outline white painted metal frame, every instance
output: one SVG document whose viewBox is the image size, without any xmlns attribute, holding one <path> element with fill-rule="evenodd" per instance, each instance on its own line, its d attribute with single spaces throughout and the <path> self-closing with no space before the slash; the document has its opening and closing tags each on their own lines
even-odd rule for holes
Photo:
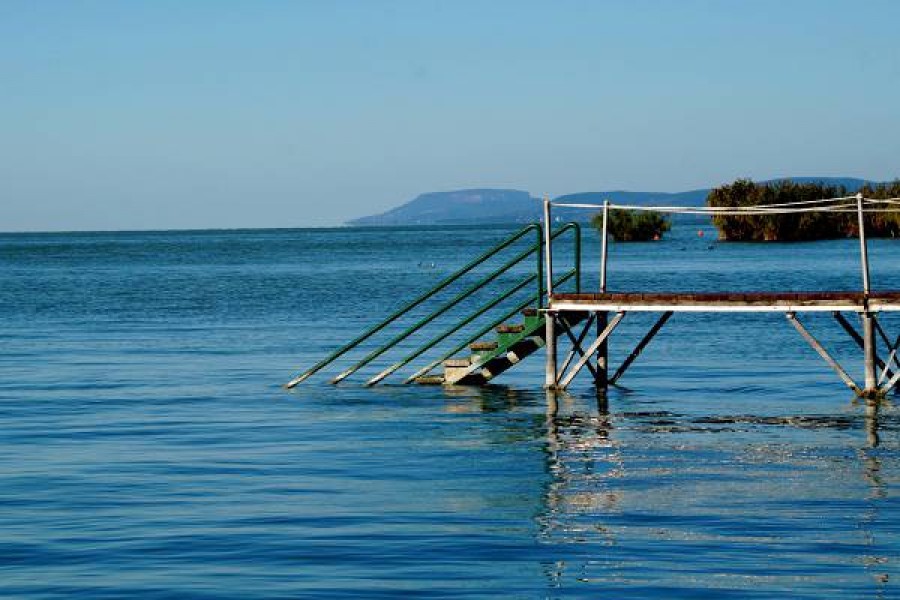
<svg viewBox="0 0 900 600">
<path fill-rule="evenodd" d="M 552 202 L 545 196 L 543 206 L 546 269 L 548 306 L 547 386 L 564 390 L 589 362 L 593 354 L 605 344 L 615 328 L 628 312 L 661 312 L 665 315 L 641 341 L 613 378 L 613 384 L 669 317 L 674 312 L 697 313 L 783 313 L 802 336 L 858 395 L 870 397 L 886 393 L 900 383 L 900 371 L 892 374 L 890 368 L 893 363 L 900 365 L 897 355 L 900 347 L 900 335 L 892 345 L 876 319 L 877 312 L 900 312 L 900 302 L 870 297 L 870 274 L 864 216 L 865 210 L 862 192 L 853 196 L 833 200 L 855 199 L 858 219 L 863 296 L 863 302 L 852 302 L 823 300 L 806 303 L 779 302 L 759 303 L 717 301 L 685 303 L 663 303 L 653 304 L 603 301 L 554 299 L 552 286 L 553 260 L 548 236 L 552 225 L 551 212 Z M 863 333 L 861 337 L 853 329 L 853 337 L 863 345 L 865 362 L 865 389 L 861 388 L 796 317 L 797 312 L 812 313 L 832 312 L 838 315 L 842 312 L 857 312 L 863 320 Z M 560 374 L 556 368 L 556 342 L 550 318 L 568 311 L 590 311 L 593 315 L 577 338 L 563 325 L 573 345 Z M 606 199 L 602 205 L 603 213 L 601 234 L 600 293 L 607 292 L 608 226 L 610 208 L 630 208 L 611 205 Z M 598 314 L 616 312 L 588 349 L 584 350 L 580 345 Z M 876 329 L 890 352 L 876 383 L 874 363 L 878 361 L 875 334 Z M 772 213 L 816 211 L 823 207 L 793 206 L 786 211 L 778 207 Z M 576 352 L 582 355 L 572 369 L 565 373 Z M 591 368 L 596 382 L 601 385 L 596 368 Z M 588 208 L 601 208 L 593 205 L 564 205 Z M 803 205 L 827 201 L 799 202 Z M 844 205 L 830 208 L 844 210 Z M 610 382 L 603 380 L 604 387 Z"/>
<path fill-rule="evenodd" d="M 551 302 L 552 310 L 565 311 L 656 312 L 676 312 L 763 313 L 818 312 L 865 312 L 864 305 L 856 303 L 842 303 L 809 305 L 797 304 L 768 304 L 764 305 L 744 304 L 700 303 L 690 304 L 654 304 L 588 301 L 559 299 Z M 900 312 L 900 303 L 884 303 L 872 298 L 869 305 L 869 312 Z"/>
</svg>

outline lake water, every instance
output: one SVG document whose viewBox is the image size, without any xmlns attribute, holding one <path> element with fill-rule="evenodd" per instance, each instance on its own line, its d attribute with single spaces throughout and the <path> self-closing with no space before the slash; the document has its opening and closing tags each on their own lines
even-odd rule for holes
<svg viewBox="0 0 900 600">
<path fill-rule="evenodd" d="M 391 385 L 365 388 L 364 378 L 403 354 L 390 354 L 336 388 L 326 381 L 349 363 L 346 359 L 288 393 L 279 386 L 332 350 L 515 229 L 483 228 L 293 230 L 0 235 L 0 597 L 21 598 L 726 598 L 888 598 L 900 596 L 900 419 L 892 404 L 867 411 L 780 315 L 675 315 L 604 403 L 598 401 L 588 379 L 577 379 L 567 394 L 548 398 L 542 390 L 542 356 L 533 356 L 483 389 Z M 749 290 L 858 289 L 860 278 L 856 240 L 796 245 L 716 244 L 711 232 L 678 227 L 663 243 L 611 245 L 610 287 L 615 290 Z M 856 378 L 861 377 L 861 355 L 828 314 L 804 319 Z M 887 240 L 871 242 L 873 287 L 900 288 L 900 243 Z M 649 315 L 625 319 L 611 342 L 614 365 L 652 322 Z M 596 288 L 597 234 L 586 232 L 584 289 Z M 900 332 L 900 317 L 881 319 L 890 336 Z M 529 262 L 501 284 L 528 272 Z"/>
</svg>

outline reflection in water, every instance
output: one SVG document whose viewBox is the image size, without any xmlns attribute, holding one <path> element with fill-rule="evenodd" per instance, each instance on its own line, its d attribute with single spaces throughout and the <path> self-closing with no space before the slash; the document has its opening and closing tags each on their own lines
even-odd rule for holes
<svg viewBox="0 0 900 600">
<path fill-rule="evenodd" d="M 446 388 L 442 410 L 447 413 L 476 415 L 491 443 L 506 448 L 516 444 L 542 448 L 541 465 L 546 476 L 535 497 L 534 523 L 542 573 L 548 585 L 579 596 L 578 589 L 611 595 L 636 585 L 654 589 L 659 580 L 689 596 L 712 586 L 731 591 L 766 590 L 771 598 L 789 590 L 811 593 L 823 585 L 848 597 L 888 598 L 899 581 L 893 551 L 897 542 L 889 521 L 893 510 L 889 484 L 897 479 L 892 454 L 896 449 L 897 414 L 886 404 L 870 404 L 834 414 L 727 414 L 676 408 L 659 400 L 612 396 L 619 410 L 611 413 L 607 399 L 492 386 L 484 388 Z M 491 510 L 504 510 L 502 502 Z"/>
<path fill-rule="evenodd" d="M 878 598 L 888 597 L 895 584 L 892 574 L 896 568 L 888 550 L 895 542 L 886 531 L 881 511 L 890 496 L 879 451 L 883 425 L 882 404 L 868 403 L 863 415 L 725 416 L 682 415 L 666 411 L 619 412 L 611 416 L 606 399 L 598 397 L 595 415 L 583 399 L 561 392 L 546 392 L 546 465 L 551 479 L 546 487 L 543 510 L 536 519 L 539 542 L 553 549 L 557 559 L 544 564 L 549 586 L 559 588 L 594 583 L 615 591 L 617 585 L 641 584 L 644 569 L 665 569 L 670 584 L 705 588 L 710 580 L 700 582 L 691 574 L 695 568 L 715 576 L 716 584 L 741 590 L 763 585 L 790 586 L 801 580 L 811 583 L 819 576 L 806 561 L 819 559 L 836 571 L 862 567 L 867 575 L 851 589 Z M 858 458 L 839 463 L 825 445 L 833 440 L 827 430 L 854 435 Z M 781 436 L 794 440 L 790 431 L 808 432 L 812 446 L 765 441 Z M 678 560 L 685 554 L 696 555 L 694 568 Z M 746 434 L 755 430 L 762 441 L 750 441 Z M 644 548 L 644 556 L 630 553 L 635 548 Z M 896 430 L 896 417 L 892 415 L 889 429 Z"/>
<path fill-rule="evenodd" d="M 468 386 L 444 386 L 443 392 L 446 399 L 444 410 L 449 413 L 493 413 L 509 411 L 520 405 L 535 401 L 535 394 L 500 385 L 489 385 L 484 387 Z"/>
<path fill-rule="evenodd" d="M 867 441 L 870 448 L 877 448 L 880 442 L 878 428 L 878 424 L 879 410 L 881 402 L 877 400 L 866 400 L 865 417 L 865 427 L 867 435 Z"/>
<path fill-rule="evenodd" d="M 597 416 L 572 411 L 577 399 L 564 392 L 548 391 L 546 425 L 548 466 L 552 479 L 545 494 L 545 511 L 539 520 L 541 541 L 548 543 L 591 541 L 606 544 L 614 543 L 610 529 L 597 520 L 601 515 L 616 510 L 621 498 L 621 492 L 612 486 L 612 482 L 623 475 L 623 461 L 617 444 L 611 437 L 612 428 L 606 397 L 598 397 Z M 560 416 L 560 403 L 566 411 L 568 416 Z"/>
<path fill-rule="evenodd" d="M 858 452 L 863 471 L 863 476 L 869 487 L 869 493 L 866 498 L 866 507 L 860 518 L 860 528 L 865 546 L 869 548 L 877 547 L 875 536 L 877 524 L 880 516 L 880 504 L 888 495 L 887 487 L 881 475 L 881 461 L 873 451 L 880 445 L 879 426 L 879 412 L 884 401 L 866 399 L 865 414 L 865 427 L 867 439 L 867 446 Z M 885 587 L 889 580 L 888 574 L 883 572 L 889 558 L 883 555 L 867 554 L 862 557 L 863 565 L 872 576 L 878 587 L 876 598 L 884 598 L 886 591 Z"/>
</svg>

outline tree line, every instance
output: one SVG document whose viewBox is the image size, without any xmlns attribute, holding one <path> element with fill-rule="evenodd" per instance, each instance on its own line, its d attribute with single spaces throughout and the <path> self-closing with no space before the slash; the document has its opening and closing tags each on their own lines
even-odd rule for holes
<svg viewBox="0 0 900 600">
<path fill-rule="evenodd" d="M 807 212 L 772 215 L 715 215 L 712 220 L 719 232 L 720 239 L 732 241 L 804 241 L 859 237 L 857 212 L 815 212 Z M 732 183 L 712 189 L 707 198 L 707 206 L 732 208 L 789 203 L 840 197 L 851 195 L 844 187 L 817 183 L 795 183 L 787 180 L 763 184 L 755 183 L 748 179 L 739 179 Z M 893 209 L 888 212 L 866 213 L 864 217 L 866 235 L 872 237 L 900 237 L 900 211 L 894 206 L 868 204 L 866 208 Z M 866 198 L 883 199 L 900 197 L 900 179 L 891 183 L 865 186 L 859 190 Z M 855 205 L 855 199 L 846 203 Z"/>
</svg>

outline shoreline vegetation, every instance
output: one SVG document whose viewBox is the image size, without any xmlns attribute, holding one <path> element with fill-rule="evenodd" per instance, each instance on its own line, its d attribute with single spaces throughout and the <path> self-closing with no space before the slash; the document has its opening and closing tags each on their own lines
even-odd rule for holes
<svg viewBox="0 0 900 600">
<path fill-rule="evenodd" d="M 830 212 L 818 211 L 765 215 L 713 215 L 710 222 L 717 228 L 719 241 L 764 242 L 786 242 L 826 240 L 859 237 L 858 216 L 855 208 L 846 212 Z M 831 185 L 824 182 L 796 182 L 787 180 L 758 183 L 748 179 L 740 179 L 713 189 L 707 194 L 706 205 L 710 207 L 731 208 L 794 203 L 850 196 L 858 191 L 870 199 L 900 198 L 900 180 L 881 184 L 867 184 L 852 192 L 842 185 Z M 609 210 L 608 233 L 616 242 L 649 241 L 658 240 L 671 229 L 671 219 L 659 211 Z M 883 208 L 876 212 L 865 213 L 866 236 L 874 238 L 900 238 L 900 209 L 894 210 Z M 603 213 L 596 213 L 591 220 L 591 225 L 601 232 L 603 225 Z"/>
<path fill-rule="evenodd" d="M 653 241 L 660 240 L 664 234 L 671 229 L 671 221 L 661 213 L 654 211 L 620 210 L 608 210 L 608 232 L 616 242 L 647 241 Z M 593 216 L 590 224 L 602 234 L 603 222 L 603 212 Z"/>
<path fill-rule="evenodd" d="M 854 210 L 846 212 L 808 212 L 787 214 L 746 216 L 742 215 L 716 215 L 711 218 L 722 241 L 773 241 L 777 242 L 810 241 L 859 237 L 858 215 Z M 732 183 L 715 188 L 707 195 L 707 206 L 728 208 L 809 201 L 849 196 L 850 192 L 843 186 L 828 185 L 820 182 L 796 183 L 789 181 L 768 182 L 764 184 L 756 183 L 748 179 L 739 179 Z M 900 210 L 889 211 L 865 214 L 865 229 L 867 237 L 900 237 Z M 864 186 L 858 190 L 867 198 L 884 199 L 900 197 L 900 179 L 890 183 Z"/>
</svg>

